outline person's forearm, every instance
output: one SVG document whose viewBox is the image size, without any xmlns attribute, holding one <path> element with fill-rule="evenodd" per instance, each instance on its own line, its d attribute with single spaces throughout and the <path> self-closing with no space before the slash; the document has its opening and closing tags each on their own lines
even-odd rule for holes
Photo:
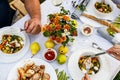
<svg viewBox="0 0 120 80">
<path fill-rule="evenodd" d="M 24 2 L 25 6 L 25 7 L 31 18 L 37 18 L 41 20 L 41 15 L 40 4 L 39 0 L 21 0 Z"/>
</svg>

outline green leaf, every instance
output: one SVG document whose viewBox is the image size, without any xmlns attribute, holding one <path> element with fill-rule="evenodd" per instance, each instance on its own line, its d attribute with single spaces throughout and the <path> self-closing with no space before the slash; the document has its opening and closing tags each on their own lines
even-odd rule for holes
<svg viewBox="0 0 120 80">
<path fill-rule="evenodd" d="M 120 80 L 120 71 L 119 71 L 113 80 Z"/>
<path fill-rule="evenodd" d="M 66 15 L 70 14 L 70 11 L 69 10 L 65 10 L 63 6 L 61 6 L 61 10 L 60 13 L 64 15 Z"/>
<path fill-rule="evenodd" d="M 69 41 L 69 37 L 67 35 L 66 38 L 67 38 L 65 42 L 62 42 L 62 45 L 65 46 L 67 45 Z"/>
<path fill-rule="evenodd" d="M 86 6 L 82 5 L 80 5 L 78 6 L 81 11 L 85 11 L 86 10 Z"/>
<path fill-rule="evenodd" d="M 50 36 L 50 32 L 48 31 L 46 31 L 42 34 L 46 37 L 49 37 Z"/>
<path fill-rule="evenodd" d="M 53 16 L 54 15 L 50 14 L 48 15 L 49 19 L 53 18 Z"/>
</svg>

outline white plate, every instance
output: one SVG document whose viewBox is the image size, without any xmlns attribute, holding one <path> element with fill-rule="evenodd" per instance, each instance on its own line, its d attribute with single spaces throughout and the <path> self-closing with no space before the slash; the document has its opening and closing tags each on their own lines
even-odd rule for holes
<svg viewBox="0 0 120 80">
<path fill-rule="evenodd" d="M 120 70 L 120 64 L 119 66 L 113 74 L 110 80 L 114 80 L 114 79 Z"/>
<path fill-rule="evenodd" d="M 17 80 L 18 76 L 17 73 L 18 75 L 17 70 L 17 68 L 22 67 L 28 62 L 30 61 L 34 61 L 36 65 L 45 65 L 45 72 L 49 74 L 50 76 L 50 80 L 57 80 L 57 76 L 55 71 L 53 67 L 48 63 L 40 59 L 33 58 L 29 58 L 31 59 L 28 59 L 21 61 L 13 67 L 9 74 L 7 78 L 7 80 Z"/>
<path fill-rule="evenodd" d="M 78 61 L 80 57 L 80 55 L 86 52 L 91 52 L 95 53 L 102 52 L 93 48 L 89 48 L 83 49 L 85 48 L 81 49 L 80 49 L 72 53 L 71 57 L 69 58 L 68 65 L 68 69 L 72 78 L 75 80 L 81 80 L 84 75 L 84 73 L 80 71 L 80 70 L 78 66 Z M 90 76 L 91 80 L 108 80 L 110 76 L 109 77 L 110 72 L 109 74 L 110 69 L 109 65 L 110 66 L 109 62 L 107 62 L 106 58 L 105 60 L 105 55 L 101 55 L 100 57 L 101 61 L 102 64 L 100 69 L 98 73 Z"/>
<path fill-rule="evenodd" d="M 14 54 L 5 54 L 2 51 L 0 51 L 0 63 L 11 63 L 11 62 L 14 62 L 20 59 L 21 58 L 25 55 L 29 48 L 30 42 L 28 35 L 24 31 L 23 32 L 21 32 L 23 36 L 24 35 L 25 36 L 25 44 L 24 44 L 24 47 L 19 51 L 17 53 Z M 11 27 L 4 27 L 4 28 L 0 29 L 0 35 L 4 33 L 4 31 L 6 31 L 7 29 L 11 28 L 12 26 Z M 16 30 L 20 28 L 16 28 Z M 14 31 L 11 32 L 14 33 Z M 20 31 L 18 30 L 18 32 Z M 15 31 L 16 33 L 17 31 Z M 8 32 L 9 33 L 9 32 Z M 16 34 L 17 34 L 17 33 Z M 20 34 L 20 33 L 19 33 Z M 21 36 L 21 35 L 20 35 Z M 1 37 L 0 38 L 1 38 Z"/>
<path fill-rule="evenodd" d="M 108 1 L 110 4 L 111 2 L 111 4 L 114 8 L 113 12 L 108 15 L 104 16 L 102 16 L 98 14 L 97 13 L 94 9 L 94 3 L 102 0 L 90 0 L 90 2 L 86 8 L 86 11 L 83 12 L 94 16 L 98 18 L 105 19 L 113 20 L 120 14 L 119 10 L 120 11 L 112 1 L 111 0 L 104 0 L 107 2 Z M 94 27 L 101 27 L 105 26 L 101 24 L 96 22 L 97 21 L 94 21 L 83 16 L 80 16 L 81 21 Z"/>
</svg>

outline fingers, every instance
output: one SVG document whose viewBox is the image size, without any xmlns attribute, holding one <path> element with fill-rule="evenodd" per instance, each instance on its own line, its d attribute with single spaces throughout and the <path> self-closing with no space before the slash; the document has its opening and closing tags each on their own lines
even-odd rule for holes
<svg viewBox="0 0 120 80">
<path fill-rule="evenodd" d="M 84 74 L 86 75 L 81 79 L 84 80 L 90 80 L 90 76 L 89 78 L 88 74 Z"/>
<path fill-rule="evenodd" d="M 82 79 L 82 80 L 86 80 L 84 76 Z"/>
<path fill-rule="evenodd" d="M 86 80 L 90 80 L 90 76 L 89 78 L 88 74 L 85 74 L 85 76 Z"/>
<path fill-rule="evenodd" d="M 27 33 L 31 33 L 34 28 L 36 27 L 35 24 L 36 23 L 33 23 L 29 24 L 27 29 L 26 30 Z"/>
<path fill-rule="evenodd" d="M 34 34 L 38 34 L 41 30 L 40 22 L 33 19 L 34 20 L 29 20 L 25 22 L 24 26 L 24 30 L 25 29 L 27 33 Z"/>
<path fill-rule="evenodd" d="M 120 60 L 120 45 L 116 44 L 114 46 L 107 50 L 107 52 L 115 58 L 119 60 Z"/>
<path fill-rule="evenodd" d="M 28 28 L 29 22 L 30 21 L 26 21 L 24 25 L 24 29 L 26 30 Z"/>
<path fill-rule="evenodd" d="M 35 26 L 31 32 L 33 34 L 38 34 L 41 30 L 41 26 L 39 24 Z"/>
</svg>

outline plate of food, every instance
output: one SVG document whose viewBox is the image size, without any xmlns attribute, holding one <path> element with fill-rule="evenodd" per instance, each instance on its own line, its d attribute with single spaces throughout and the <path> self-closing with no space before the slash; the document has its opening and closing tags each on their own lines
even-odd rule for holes
<svg viewBox="0 0 120 80">
<path fill-rule="evenodd" d="M 86 6 L 86 10 L 83 12 L 89 15 L 91 15 L 97 18 L 103 20 L 107 20 L 105 21 L 109 20 L 113 21 L 119 14 L 119 10 L 120 11 L 116 6 L 111 0 L 105 0 L 104 4 L 103 2 L 100 1 L 102 0 L 91 0 L 87 7 Z M 94 27 L 102 27 L 105 26 L 101 24 L 96 21 L 93 20 L 84 16 L 80 16 L 80 20 L 85 23 L 90 25 Z M 106 9 L 107 6 L 107 11 Z"/>
<path fill-rule="evenodd" d="M 8 75 L 7 80 L 57 80 L 57 76 L 55 71 L 53 67 L 48 63 L 40 59 L 32 58 L 28 58 L 30 59 L 23 60 L 19 62 L 19 63 L 14 66 Z"/>
<path fill-rule="evenodd" d="M 0 57 L 0 62 L 4 63 L 8 63 L 16 61 L 19 59 L 24 56 L 27 51 L 29 47 L 30 42 L 28 37 L 26 33 L 23 31 L 21 33 L 20 28 L 16 27 L 14 27 L 10 26 L 12 27 L 7 27 L 0 29 L 0 53 L 1 59 Z"/>
<path fill-rule="evenodd" d="M 78 50 L 74 52 L 73 52 L 69 59 L 68 64 L 68 69 L 70 73 L 70 74 L 74 80 L 78 80 L 82 79 L 82 77 L 86 74 L 84 73 L 88 73 L 91 79 L 92 80 L 97 80 L 95 79 L 100 80 L 106 80 L 110 77 L 109 75 L 110 67 L 109 67 L 110 65 L 108 61 L 106 60 L 104 55 L 97 57 L 93 57 L 93 58 L 86 56 L 88 55 L 97 53 L 102 52 L 98 50 L 93 48 L 86 48 L 88 49 L 83 48 Z M 101 76 L 103 77 L 100 77 Z"/>
</svg>

